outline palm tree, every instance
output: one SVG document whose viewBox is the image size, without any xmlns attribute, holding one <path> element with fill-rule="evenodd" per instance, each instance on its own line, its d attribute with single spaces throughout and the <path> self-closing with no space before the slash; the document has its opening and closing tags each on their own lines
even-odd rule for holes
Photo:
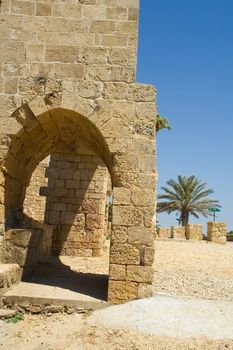
<svg viewBox="0 0 233 350">
<path fill-rule="evenodd" d="M 209 209 L 215 207 L 220 209 L 219 201 L 207 198 L 209 195 L 213 193 L 213 189 L 206 189 L 206 183 L 203 183 L 193 175 L 188 177 L 179 175 L 177 181 L 171 179 L 165 183 L 170 187 L 162 187 L 164 194 L 159 195 L 158 199 L 163 201 L 158 201 L 157 211 L 158 213 L 165 212 L 169 214 L 176 211 L 180 214 L 180 221 L 184 227 L 189 221 L 189 216 L 192 215 L 198 219 L 200 214 L 206 217 L 210 215 Z"/>
</svg>

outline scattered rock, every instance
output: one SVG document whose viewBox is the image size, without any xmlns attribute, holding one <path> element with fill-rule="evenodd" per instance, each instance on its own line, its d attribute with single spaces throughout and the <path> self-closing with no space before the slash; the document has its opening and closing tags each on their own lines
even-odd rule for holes
<svg viewBox="0 0 233 350">
<path fill-rule="evenodd" d="M 0 309 L 0 319 L 8 319 L 14 316 L 15 316 L 17 311 L 15 310 L 4 309 Z"/>
</svg>

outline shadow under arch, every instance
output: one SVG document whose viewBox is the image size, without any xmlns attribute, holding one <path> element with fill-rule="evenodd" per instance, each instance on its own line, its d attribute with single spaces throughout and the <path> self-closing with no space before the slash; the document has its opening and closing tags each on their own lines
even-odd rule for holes
<svg viewBox="0 0 233 350">
<path fill-rule="evenodd" d="M 112 156 L 106 141 L 102 134 L 96 125 L 86 117 L 75 111 L 59 107 L 48 110 L 36 116 L 26 103 L 21 109 L 16 111 L 15 116 L 17 120 L 22 126 L 18 133 L 12 136 L 8 152 L 4 163 L 5 185 L 5 225 L 6 229 L 13 228 L 20 228 L 24 226 L 23 206 L 26 190 L 28 186 L 33 172 L 39 163 L 50 154 L 61 148 L 63 145 L 73 151 L 82 144 L 88 148 L 95 154 L 100 157 L 108 169 L 113 185 L 113 179 Z"/>
</svg>

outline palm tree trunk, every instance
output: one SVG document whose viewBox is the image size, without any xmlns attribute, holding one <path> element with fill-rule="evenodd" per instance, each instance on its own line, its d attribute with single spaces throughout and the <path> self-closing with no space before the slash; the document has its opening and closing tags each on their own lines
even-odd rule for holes
<svg viewBox="0 0 233 350">
<path fill-rule="evenodd" d="M 181 219 L 182 225 L 183 226 L 187 225 L 189 221 L 189 212 L 185 211 L 182 211 L 181 215 Z"/>
</svg>

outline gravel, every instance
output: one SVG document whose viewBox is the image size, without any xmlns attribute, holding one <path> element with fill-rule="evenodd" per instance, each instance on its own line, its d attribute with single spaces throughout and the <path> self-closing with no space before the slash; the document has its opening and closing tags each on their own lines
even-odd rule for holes
<svg viewBox="0 0 233 350">
<path fill-rule="evenodd" d="M 209 243 L 205 241 L 200 242 L 188 241 L 176 241 L 172 240 L 162 241 L 157 240 L 156 245 L 155 259 L 154 266 L 155 270 L 154 287 L 155 293 L 160 293 L 178 296 L 187 296 L 200 299 L 209 299 L 233 301 L 233 243 L 230 242 L 225 245 L 218 245 L 213 243 Z"/>
</svg>

